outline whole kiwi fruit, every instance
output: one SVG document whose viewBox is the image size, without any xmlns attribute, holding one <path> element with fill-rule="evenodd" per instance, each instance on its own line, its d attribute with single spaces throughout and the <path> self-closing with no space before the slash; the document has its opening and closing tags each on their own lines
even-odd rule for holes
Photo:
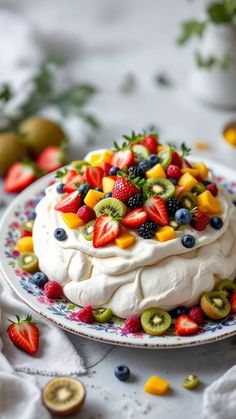
<svg viewBox="0 0 236 419">
<path fill-rule="evenodd" d="M 0 133 L 0 176 L 4 176 L 12 164 L 13 164 L 18 161 L 19 161 L 26 156 L 26 148 L 25 146 L 18 137 L 15 133 L 11 132 Z"/>
<path fill-rule="evenodd" d="M 32 158 L 39 155 L 43 149 L 51 145 L 59 146 L 65 139 L 66 135 L 58 124 L 50 120 L 44 118 L 38 117 L 31 117 L 24 120 L 19 126 L 19 132 L 21 136 L 22 140 L 26 146 Z"/>
</svg>

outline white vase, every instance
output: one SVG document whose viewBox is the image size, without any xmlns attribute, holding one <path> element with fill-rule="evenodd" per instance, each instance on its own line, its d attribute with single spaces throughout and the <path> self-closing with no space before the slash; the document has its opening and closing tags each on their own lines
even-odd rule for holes
<svg viewBox="0 0 236 419">
<path fill-rule="evenodd" d="M 226 57 L 228 58 L 229 62 L 228 68 L 224 70 L 217 65 L 216 65 L 211 68 L 198 67 L 196 63 L 190 81 L 192 90 L 197 97 L 207 103 L 216 106 L 224 108 L 236 108 L 236 27 L 229 25 L 214 25 L 210 24 L 207 28 L 200 43 L 198 50 L 201 56 L 205 58 L 213 57 L 221 61 Z"/>
</svg>

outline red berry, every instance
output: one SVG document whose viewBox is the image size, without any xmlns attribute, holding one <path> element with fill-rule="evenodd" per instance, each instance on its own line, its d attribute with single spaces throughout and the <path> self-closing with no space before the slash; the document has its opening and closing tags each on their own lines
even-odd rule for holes
<svg viewBox="0 0 236 419">
<path fill-rule="evenodd" d="M 75 213 L 78 211 L 80 205 L 81 199 L 81 198 L 78 192 L 76 191 L 73 192 L 62 196 L 64 197 L 56 204 L 55 209 L 64 213 L 72 212 Z"/>
<path fill-rule="evenodd" d="M 172 164 L 168 167 L 167 172 L 167 177 L 170 178 L 175 178 L 173 179 L 179 180 L 182 175 L 182 171 L 181 170 L 178 166 Z"/>
<path fill-rule="evenodd" d="M 157 150 L 158 142 L 155 136 L 153 135 L 148 135 L 148 136 L 144 138 L 145 139 L 141 141 L 141 145 L 142 144 L 149 150 L 151 154 L 157 154 Z"/>
<path fill-rule="evenodd" d="M 104 246 L 112 242 L 120 235 L 121 229 L 121 228 L 118 222 L 110 217 L 109 215 L 104 214 L 96 219 L 94 226 L 93 243 L 93 245 L 95 248 Z"/>
<path fill-rule="evenodd" d="M 168 215 L 165 201 L 160 197 L 158 196 L 153 196 L 147 200 L 144 204 L 144 208 L 147 213 L 149 220 L 150 220 L 157 224 L 161 226 L 165 226 L 169 224 L 169 219 Z"/>
<path fill-rule="evenodd" d="M 135 316 L 132 316 L 128 317 L 124 324 L 124 325 L 123 331 L 126 333 L 135 333 L 139 331 L 141 327 L 141 323 L 139 317 Z"/>
<path fill-rule="evenodd" d="M 176 334 L 180 336 L 191 335 L 197 332 L 199 328 L 198 324 L 194 321 L 188 315 L 182 314 L 184 315 L 180 315 L 176 320 L 175 325 L 175 330 Z"/>
<path fill-rule="evenodd" d="M 231 312 L 234 313 L 236 313 L 236 292 L 233 292 L 230 297 Z"/>
<path fill-rule="evenodd" d="M 217 196 L 218 192 L 218 188 L 216 184 L 209 184 L 206 186 L 209 191 L 210 191 L 213 196 Z"/>
<path fill-rule="evenodd" d="M 131 228 L 137 228 L 141 226 L 144 222 L 146 222 L 148 217 L 147 214 L 143 208 L 139 208 L 130 212 L 123 218 L 122 223 L 125 226 Z"/>
<path fill-rule="evenodd" d="M 118 179 L 116 181 L 112 190 L 112 197 L 120 200 L 124 202 L 126 201 L 132 196 L 138 193 L 139 192 L 139 188 L 138 188 L 130 181 L 129 181 L 124 177 L 118 177 Z"/>
<path fill-rule="evenodd" d="M 23 230 L 20 237 L 31 237 L 32 236 L 32 232 L 24 230 L 24 232 Z"/>
<path fill-rule="evenodd" d="M 210 221 L 210 217 L 208 215 L 197 209 L 193 212 L 193 219 L 191 222 L 191 226 L 195 228 L 198 231 L 202 231 L 206 228 Z"/>
<path fill-rule="evenodd" d="M 109 176 L 110 168 L 111 170 L 112 166 L 110 163 L 104 162 L 103 161 L 101 168 L 102 166 L 103 171 L 104 169 L 104 174 L 105 176 Z"/>
<path fill-rule="evenodd" d="M 36 353 L 38 349 L 39 345 L 39 330 L 35 323 L 32 320 L 31 316 L 27 315 L 26 319 L 21 320 L 17 314 L 17 322 L 13 322 L 12 320 L 8 320 L 12 323 L 8 329 L 8 335 L 13 344 L 23 351 L 28 353 L 32 355 Z"/>
<path fill-rule="evenodd" d="M 92 308 L 91 306 L 86 306 L 78 312 L 77 315 L 78 320 L 79 320 L 85 323 L 92 323 L 94 322 L 94 318 Z"/>
<path fill-rule="evenodd" d="M 100 167 L 87 167 L 84 174 L 84 178 L 89 185 L 93 188 L 100 187 L 102 187 L 102 181 L 104 174 L 104 170 Z"/>
<path fill-rule="evenodd" d="M 110 162 L 112 166 L 121 168 L 120 169 L 120 170 L 124 170 L 127 167 L 129 167 L 133 165 L 134 161 L 134 153 L 130 150 L 126 149 L 128 150 L 121 150 L 115 153 L 114 154 L 112 157 L 111 162 Z"/>
<path fill-rule="evenodd" d="M 175 165 L 181 168 L 182 166 L 182 160 L 178 153 L 175 151 L 173 151 L 172 155 L 172 159 L 171 164 L 174 165 Z"/>
<path fill-rule="evenodd" d="M 190 309 L 188 314 L 190 318 L 196 322 L 197 324 L 201 324 L 204 323 L 204 315 L 202 309 L 200 307 L 196 306 L 197 307 L 193 307 Z"/>
<path fill-rule="evenodd" d="M 94 210 L 88 206 L 86 205 L 82 205 L 84 206 L 80 207 L 77 213 L 78 217 L 85 223 L 87 223 L 92 220 L 96 218 L 96 215 Z"/>
<path fill-rule="evenodd" d="M 48 281 L 44 286 L 44 291 L 47 298 L 55 299 L 60 297 L 61 296 L 62 296 L 63 291 L 61 286 L 58 282 L 51 280 L 52 281 Z"/>
<path fill-rule="evenodd" d="M 16 193 L 18 193 L 24 189 L 33 182 L 36 178 L 35 171 L 33 167 L 29 164 L 24 163 L 20 162 L 17 162 L 12 165 L 8 171 L 3 184 L 5 192 Z"/>
</svg>

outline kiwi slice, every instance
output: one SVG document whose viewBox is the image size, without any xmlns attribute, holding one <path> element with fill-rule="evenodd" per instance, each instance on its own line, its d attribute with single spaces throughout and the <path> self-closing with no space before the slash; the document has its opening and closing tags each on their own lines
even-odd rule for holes
<svg viewBox="0 0 236 419">
<path fill-rule="evenodd" d="M 164 178 L 162 178 L 154 177 L 147 180 L 144 187 L 144 193 L 148 196 L 152 196 L 156 195 L 159 196 L 166 201 L 175 194 L 175 187 L 172 182 Z"/>
<path fill-rule="evenodd" d="M 197 375 L 193 374 L 189 374 L 184 380 L 182 384 L 182 385 L 185 389 L 189 389 L 190 390 L 194 389 L 199 385 L 200 381 Z"/>
<path fill-rule="evenodd" d="M 156 336 L 164 334 L 169 328 L 171 324 L 171 316 L 164 310 L 160 308 L 152 308 L 145 310 L 142 314 L 141 319 L 141 323 L 143 328 L 145 332 L 151 335 Z"/>
<path fill-rule="evenodd" d="M 169 226 L 170 226 L 176 231 L 183 231 L 185 228 L 185 226 L 177 223 L 176 220 L 172 219 L 174 220 L 172 220 L 169 222 Z"/>
<path fill-rule="evenodd" d="M 132 147 L 133 154 L 134 152 L 136 162 L 140 162 L 144 160 L 146 160 L 150 153 L 150 151 L 145 146 L 140 144 L 137 144 Z"/>
<path fill-rule="evenodd" d="M 101 308 L 93 310 L 93 315 L 96 322 L 101 323 L 105 323 L 111 320 L 113 314 L 112 313 L 111 309 L 107 308 Z"/>
<path fill-rule="evenodd" d="M 167 147 L 158 153 L 158 156 L 162 165 L 164 169 L 168 169 L 166 168 L 171 164 L 173 151 L 172 152 L 172 148 L 169 146 Z"/>
<path fill-rule="evenodd" d="M 115 198 L 105 198 L 100 201 L 95 205 L 94 210 L 96 214 L 97 218 L 98 217 L 105 214 L 110 215 L 112 218 L 117 219 L 122 218 L 126 213 L 127 209 L 124 203 L 121 201 Z"/>
<path fill-rule="evenodd" d="M 91 221 L 84 226 L 82 232 L 84 238 L 88 241 L 92 241 L 93 239 L 94 228 L 95 220 L 93 220 Z"/>
<path fill-rule="evenodd" d="M 24 252 L 22 253 L 21 253 L 18 260 L 18 264 L 21 269 L 29 273 L 35 273 L 38 269 L 38 259 L 36 255 L 32 252 Z"/>
<path fill-rule="evenodd" d="M 236 283 L 231 280 L 227 279 L 223 279 L 216 285 L 215 290 L 218 291 L 223 291 L 227 293 L 227 297 L 228 296 L 232 293 L 236 291 Z"/>
<path fill-rule="evenodd" d="M 79 174 L 83 174 L 87 166 L 91 166 L 90 165 L 87 161 L 83 160 L 79 160 L 75 161 L 72 161 L 71 163 L 71 167 L 76 170 Z"/>
<path fill-rule="evenodd" d="M 34 223 L 34 220 L 28 220 L 21 225 L 21 230 L 24 231 L 32 232 Z"/>
<path fill-rule="evenodd" d="M 200 182 L 199 182 L 194 186 L 195 187 L 191 190 L 198 195 L 202 193 L 206 190 L 206 188 L 204 184 Z"/>
<path fill-rule="evenodd" d="M 229 301 L 226 296 L 226 293 L 223 291 L 214 291 L 210 292 L 207 292 L 203 294 L 200 301 L 200 305 L 202 309 L 206 316 L 213 320 L 219 320 L 225 317 L 229 314 L 231 309 Z"/>
<path fill-rule="evenodd" d="M 48 382 L 44 387 L 42 393 L 42 398 L 44 404 L 52 414 L 63 416 L 68 416 L 79 412 L 83 405 L 85 398 L 85 389 L 82 383 L 78 380 L 73 378 L 67 377 L 56 377 Z"/>
<path fill-rule="evenodd" d="M 189 192 L 184 192 L 181 199 L 181 206 L 189 210 L 190 210 L 196 207 L 197 206 L 196 199 L 196 198 L 193 193 Z"/>
</svg>

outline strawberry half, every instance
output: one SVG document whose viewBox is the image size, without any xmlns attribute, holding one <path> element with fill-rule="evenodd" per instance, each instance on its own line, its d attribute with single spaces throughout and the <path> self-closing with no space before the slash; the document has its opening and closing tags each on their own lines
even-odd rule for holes
<svg viewBox="0 0 236 419">
<path fill-rule="evenodd" d="M 93 188 L 100 187 L 102 187 L 102 180 L 104 175 L 104 171 L 102 168 L 98 167 L 86 167 L 85 173 L 84 174 L 84 178 L 89 185 Z"/>
<path fill-rule="evenodd" d="M 236 313 L 236 292 L 233 292 L 230 297 L 231 313 Z"/>
<path fill-rule="evenodd" d="M 206 228 L 210 221 L 210 217 L 205 213 L 204 213 L 198 209 L 192 212 L 193 218 L 190 224 L 193 227 L 198 231 L 202 231 Z"/>
<path fill-rule="evenodd" d="M 81 184 L 84 183 L 84 179 L 82 175 L 75 173 L 77 174 L 73 177 L 71 177 L 71 180 L 64 185 L 64 191 L 69 193 L 77 190 L 77 184 Z"/>
<path fill-rule="evenodd" d="M 144 208 L 147 213 L 149 219 L 157 224 L 161 226 L 165 226 L 169 224 L 169 219 L 165 202 L 161 197 L 157 196 L 154 196 L 150 198 L 144 203 Z"/>
<path fill-rule="evenodd" d="M 19 162 L 15 162 L 10 168 L 8 172 L 4 181 L 4 190 L 7 192 L 16 193 L 21 191 L 24 189 L 33 182 L 36 178 L 35 171 L 32 165 L 24 163 Z"/>
<path fill-rule="evenodd" d="M 120 200 L 124 202 L 125 202 L 132 196 L 139 192 L 140 189 L 135 185 L 132 182 L 132 181 L 125 177 L 118 177 L 113 187 L 112 192 L 112 197 Z"/>
<path fill-rule="evenodd" d="M 56 204 L 55 209 L 64 213 L 73 212 L 71 213 L 76 213 L 78 210 L 81 202 L 81 198 L 78 192 L 76 190 L 75 192 L 68 194 L 65 195 L 62 200 L 61 200 Z"/>
<path fill-rule="evenodd" d="M 110 164 L 115 167 L 119 167 L 121 169 L 119 170 L 123 170 L 127 167 L 129 167 L 133 165 L 134 161 L 134 153 L 130 150 L 122 150 L 117 152 L 112 156 L 112 158 Z"/>
<path fill-rule="evenodd" d="M 147 135 L 141 142 L 141 144 L 145 146 L 150 152 L 152 154 L 157 154 L 157 150 L 158 142 L 155 136 L 153 135 Z"/>
<path fill-rule="evenodd" d="M 200 326 L 187 315 L 183 314 L 184 315 L 180 315 L 176 320 L 175 325 L 175 333 L 180 336 L 191 335 L 197 332 Z"/>
<path fill-rule="evenodd" d="M 10 320 L 11 324 L 8 329 L 8 335 L 13 344 L 23 351 L 24 351 L 30 354 L 34 354 L 37 352 L 39 344 L 39 332 L 38 328 L 35 323 L 32 322 L 32 317 L 28 314 L 25 320 L 20 320 L 20 316 L 16 316 L 18 322 L 14 322 Z"/>
<path fill-rule="evenodd" d="M 174 165 L 178 166 L 180 169 L 182 166 L 182 160 L 178 153 L 175 151 L 173 151 L 172 155 L 172 159 L 171 164 Z"/>
<path fill-rule="evenodd" d="M 104 246 L 109 243 L 113 241 L 120 235 L 121 229 L 121 228 L 117 221 L 113 220 L 109 215 L 103 215 L 96 219 L 94 226 L 93 243 L 93 245 L 95 248 Z"/>
<path fill-rule="evenodd" d="M 130 212 L 123 218 L 122 223 L 125 226 L 131 228 L 136 228 L 140 227 L 143 223 L 147 221 L 148 216 L 145 210 L 141 208 L 139 208 Z"/>
<path fill-rule="evenodd" d="M 37 159 L 36 164 L 38 168 L 46 172 L 50 172 L 55 170 L 62 166 L 65 162 L 65 155 L 61 148 L 57 146 L 49 146 L 44 149 L 40 154 Z"/>
</svg>

